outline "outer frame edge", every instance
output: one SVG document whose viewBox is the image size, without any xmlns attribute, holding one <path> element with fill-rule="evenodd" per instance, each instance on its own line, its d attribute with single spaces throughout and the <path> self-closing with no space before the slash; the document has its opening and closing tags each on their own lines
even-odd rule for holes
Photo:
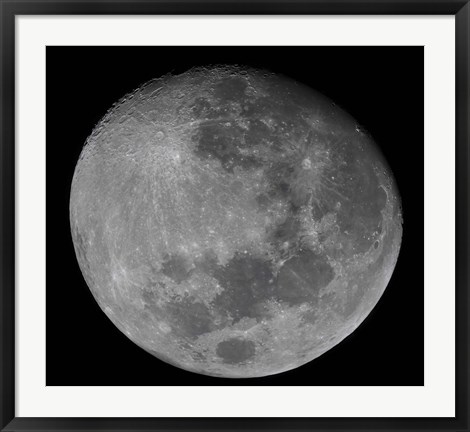
<svg viewBox="0 0 470 432">
<path fill-rule="evenodd" d="M 262 429 L 267 430 L 330 430 L 340 428 L 358 430 L 468 430 L 468 388 L 469 384 L 468 365 L 468 312 L 470 308 L 467 290 L 468 284 L 468 202 L 469 84 L 469 49 L 470 7 L 467 1 L 441 1 L 418 0 L 413 2 L 370 0 L 360 2 L 350 1 L 298 1 L 288 4 L 284 1 L 266 2 L 224 2 L 172 1 L 145 1 L 133 2 L 126 0 L 91 2 L 85 1 L 50 1 L 38 0 L 26 2 L 0 1 L 0 15 L 2 26 L 0 38 L 1 80 L 0 130 L 2 142 L 0 148 L 0 223 L 2 240 L 0 244 L 1 309 L 0 328 L 1 359 L 0 408 L 0 427 L 5 431 L 30 430 L 130 430 L 226 430 Z M 14 36 L 16 15 L 59 14 L 204 14 L 219 14 L 228 14 L 456 14 L 456 88 L 456 124 L 457 158 L 456 162 L 457 222 L 456 262 L 457 278 L 457 342 L 456 418 L 335 419 L 333 425 L 331 420 L 322 418 L 236 419 L 196 418 L 171 419 L 89 418 L 15 418 L 15 301 L 15 287 L 14 272 L 15 242 L 14 133 L 15 43 Z"/>
<path fill-rule="evenodd" d="M 0 3 L 1 32 L 0 37 L 1 82 L 0 129 L 1 136 L 0 151 L 0 224 L 1 233 L 0 250 L 1 309 L 0 326 L 1 361 L 0 404 L 0 427 L 3 427 L 15 417 L 15 181 L 14 138 L 15 124 L 14 114 L 15 104 L 15 62 L 14 53 L 15 49 L 14 34 L 15 18 L 13 5 L 6 3 Z"/>
<path fill-rule="evenodd" d="M 470 66 L 470 4 L 468 3 L 456 14 L 456 137 L 456 238 L 456 354 L 456 417 L 462 430 L 468 430 L 469 426 L 468 411 L 468 395 L 469 381 L 468 366 L 469 352 L 468 315 L 470 308 L 468 292 L 468 247 L 469 241 L 468 220 L 469 188 L 468 184 L 469 178 L 468 174 L 469 166 L 469 150 L 470 90 L 469 86 Z"/>
</svg>

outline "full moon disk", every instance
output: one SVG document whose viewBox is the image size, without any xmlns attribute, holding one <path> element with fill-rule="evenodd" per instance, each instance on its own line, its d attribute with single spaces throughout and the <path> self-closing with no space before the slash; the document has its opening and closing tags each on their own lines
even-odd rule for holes
<svg viewBox="0 0 470 432">
<path fill-rule="evenodd" d="M 158 358 L 186 370 L 214 376 L 240 378 L 270 375 L 296 368 L 323 354 L 351 333 L 372 310 L 388 284 L 398 256 L 402 234 L 401 202 L 392 174 L 372 138 L 349 115 L 321 94 L 288 78 L 267 72 L 239 67 L 202 68 L 148 82 L 113 106 L 89 136 L 78 161 L 71 186 L 70 211 L 71 232 L 79 265 L 90 290 L 111 321 L 134 342 Z"/>
</svg>

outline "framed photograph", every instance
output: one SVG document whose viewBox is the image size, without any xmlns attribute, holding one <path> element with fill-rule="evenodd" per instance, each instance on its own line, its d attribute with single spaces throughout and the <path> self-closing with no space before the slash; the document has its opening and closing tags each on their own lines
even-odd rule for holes
<svg viewBox="0 0 470 432">
<path fill-rule="evenodd" d="M 241 2 L 1 2 L 2 33 L 1 252 L 2 300 L 2 430 L 253 430 L 260 429 L 321 430 L 468 430 L 468 312 L 467 281 L 468 43 L 469 9 L 467 2 Z"/>
</svg>

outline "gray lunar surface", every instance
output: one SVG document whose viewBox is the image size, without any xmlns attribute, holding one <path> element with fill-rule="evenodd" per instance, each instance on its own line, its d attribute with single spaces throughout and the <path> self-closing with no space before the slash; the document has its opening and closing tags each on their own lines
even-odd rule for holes
<svg viewBox="0 0 470 432">
<path fill-rule="evenodd" d="M 345 112 L 321 94 L 283 76 L 245 67 L 217 67 L 193 69 L 181 75 L 168 76 L 146 83 L 113 106 L 90 135 L 77 162 L 71 189 L 70 206 L 71 231 L 78 262 L 89 289 L 110 320 L 135 343 L 160 359 L 186 370 L 213 376 L 239 378 L 266 376 L 296 368 L 318 357 L 350 334 L 368 315 L 384 292 L 394 269 L 401 244 L 402 222 L 400 198 L 393 176 L 371 137 Z"/>
</svg>

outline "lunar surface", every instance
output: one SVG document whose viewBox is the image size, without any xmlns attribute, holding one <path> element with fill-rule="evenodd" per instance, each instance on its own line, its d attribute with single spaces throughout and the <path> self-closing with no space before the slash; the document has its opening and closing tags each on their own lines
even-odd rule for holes
<svg viewBox="0 0 470 432">
<path fill-rule="evenodd" d="M 135 343 L 158 358 L 183 369 L 212 376 L 238 378 L 266 376 L 296 368 L 322 355 L 354 331 L 375 306 L 391 278 L 401 245 L 402 221 L 400 197 L 391 171 L 372 138 L 347 113 L 321 94 L 284 76 L 248 68 L 219 66 L 194 69 L 179 75 L 149 81 L 114 105 L 89 136 L 76 166 L 71 189 L 70 208 L 71 232 L 78 262 L 89 289 L 109 319 Z"/>
</svg>

